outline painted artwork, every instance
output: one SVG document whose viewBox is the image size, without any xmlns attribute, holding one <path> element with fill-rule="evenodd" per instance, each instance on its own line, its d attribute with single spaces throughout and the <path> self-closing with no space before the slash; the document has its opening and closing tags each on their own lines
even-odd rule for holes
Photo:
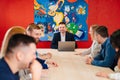
<svg viewBox="0 0 120 80">
<path fill-rule="evenodd" d="M 58 24 L 62 21 L 66 23 L 67 24 L 67 28 L 69 32 L 73 33 L 75 35 L 75 39 L 78 40 L 88 40 L 88 27 L 86 22 L 88 15 L 88 5 L 85 0 L 43 0 L 45 1 L 41 0 L 34 0 L 34 22 L 39 25 L 42 29 L 42 37 L 39 39 L 42 41 L 51 41 L 53 36 L 55 32 L 58 32 Z"/>
</svg>

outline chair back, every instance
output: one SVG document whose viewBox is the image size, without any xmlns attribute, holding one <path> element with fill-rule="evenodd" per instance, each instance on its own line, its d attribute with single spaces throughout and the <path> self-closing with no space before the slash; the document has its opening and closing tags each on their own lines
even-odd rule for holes
<svg viewBox="0 0 120 80">
<path fill-rule="evenodd" d="M 5 34 L 2 44 L 1 48 L 0 57 L 1 58 L 5 56 L 3 55 L 5 55 L 8 44 L 9 40 L 11 37 L 12 36 L 15 34 L 20 34 L 18 33 L 25 34 L 25 29 L 23 27 L 19 26 L 14 26 L 10 28 L 9 28 Z"/>
</svg>

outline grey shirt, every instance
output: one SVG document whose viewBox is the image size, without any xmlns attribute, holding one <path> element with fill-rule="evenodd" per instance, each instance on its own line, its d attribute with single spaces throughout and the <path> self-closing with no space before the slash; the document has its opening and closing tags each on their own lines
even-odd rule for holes
<svg viewBox="0 0 120 80">
<path fill-rule="evenodd" d="M 82 51 L 82 55 L 89 55 L 93 57 L 94 59 L 95 55 L 96 57 L 99 52 L 100 52 L 101 48 L 101 44 L 98 44 L 98 42 L 94 40 L 92 43 L 91 47 L 87 50 L 83 52 Z"/>
</svg>

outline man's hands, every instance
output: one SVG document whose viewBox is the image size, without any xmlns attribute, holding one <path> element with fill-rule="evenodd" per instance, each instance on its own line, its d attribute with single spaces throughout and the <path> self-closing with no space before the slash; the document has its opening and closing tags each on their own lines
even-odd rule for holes
<svg viewBox="0 0 120 80">
<path fill-rule="evenodd" d="M 50 59 L 52 56 L 52 54 L 48 52 L 47 54 L 41 54 L 39 55 L 41 59 L 46 60 L 46 59 Z"/>
<path fill-rule="evenodd" d="M 117 64 L 118 69 L 120 70 L 120 59 L 119 57 Z"/>
<path fill-rule="evenodd" d="M 74 55 L 84 55 L 81 53 L 77 53 Z"/>
<path fill-rule="evenodd" d="M 55 62 L 51 60 L 47 60 L 46 63 L 46 65 L 47 63 L 49 67 L 58 67 L 58 64 Z"/>
<path fill-rule="evenodd" d="M 97 75 L 96 76 L 102 77 L 109 78 L 107 73 L 103 72 L 99 72 L 95 74 Z"/>
<path fill-rule="evenodd" d="M 32 80 L 40 80 L 40 79 L 42 68 L 41 64 L 36 60 L 33 60 L 33 61 L 30 66 L 30 71 L 32 75 Z"/>
<path fill-rule="evenodd" d="M 86 56 L 86 64 L 91 64 L 93 60 L 93 58 L 89 56 Z"/>
</svg>

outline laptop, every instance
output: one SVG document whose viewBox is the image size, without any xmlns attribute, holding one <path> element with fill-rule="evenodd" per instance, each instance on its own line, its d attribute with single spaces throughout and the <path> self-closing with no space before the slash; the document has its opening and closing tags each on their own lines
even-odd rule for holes
<svg viewBox="0 0 120 80">
<path fill-rule="evenodd" d="M 74 51 L 75 49 L 75 41 L 67 41 L 63 42 L 59 41 L 58 44 L 58 51 Z"/>
</svg>

